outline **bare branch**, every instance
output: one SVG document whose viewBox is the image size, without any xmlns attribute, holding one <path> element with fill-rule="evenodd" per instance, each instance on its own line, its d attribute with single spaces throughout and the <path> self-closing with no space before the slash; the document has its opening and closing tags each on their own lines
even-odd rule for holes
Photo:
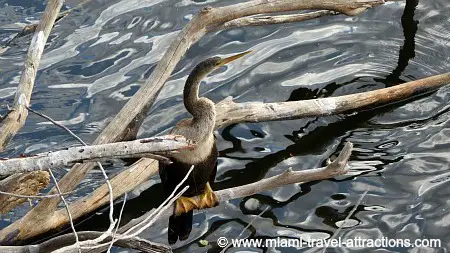
<svg viewBox="0 0 450 253">
<path fill-rule="evenodd" d="M 59 199 L 60 195 L 66 196 L 64 195 L 69 195 L 75 192 L 76 191 L 66 192 L 68 193 L 57 194 L 39 195 L 24 195 L 12 193 L 0 191 L 0 195 L 5 195 L 13 197 L 29 199 L 38 199 L 51 198 L 58 197 Z"/>
<path fill-rule="evenodd" d="M 269 190 L 285 185 L 303 182 L 306 182 L 331 178 L 348 173 L 348 170 L 346 166 L 352 150 L 353 144 L 347 142 L 338 157 L 333 162 L 322 168 L 312 169 L 301 171 L 294 171 L 290 169 L 279 175 L 268 178 L 249 184 L 226 189 L 215 192 L 219 202 L 227 201 L 233 199 L 254 195 L 254 194 Z M 179 210 L 175 210 L 176 214 Z"/>
<path fill-rule="evenodd" d="M 325 16 L 336 15 L 341 14 L 335 11 L 321 10 L 319 11 L 315 11 L 306 13 L 285 15 L 267 16 L 244 17 L 232 20 L 219 25 L 207 27 L 209 32 L 219 30 L 237 28 L 247 26 L 260 26 L 267 25 L 288 23 L 304 21 L 313 19 Z"/>
<path fill-rule="evenodd" d="M 87 146 L 87 144 L 79 137 L 70 130 L 70 129 L 63 125 L 57 122 L 50 117 L 46 115 L 36 111 L 27 106 L 26 109 L 31 112 L 49 121 L 56 126 L 66 131 L 67 132 L 74 138 L 84 146 Z"/>
<path fill-rule="evenodd" d="M 73 221 L 69 206 L 64 197 L 61 191 L 56 178 L 53 173 L 52 170 L 48 169 L 49 173 L 51 176 L 53 180 L 58 193 L 60 197 L 62 202 L 63 202 L 69 218 L 71 229 L 72 229 L 75 240 L 75 245 L 77 248 L 79 253 L 81 253 L 81 251 L 78 234 L 77 234 Z"/>
<path fill-rule="evenodd" d="M 397 102 L 415 95 L 422 94 L 435 90 L 440 87 L 445 85 L 450 84 L 450 72 L 447 73 L 409 82 L 391 87 L 360 93 L 341 96 L 288 102 L 268 103 L 258 102 L 234 103 L 230 97 L 216 104 L 216 129 L 230 124 L 248 122 L 257 122 L 294 119 L 317 116 L 339 114 L 351 112 L 371 106 L 380 105 Z"/>
<path fill-rule="evenodd" d="M 302 171 L 293 171 L 290 169 L 279 175 L 264 179 L 254 183 L 217 191 L 215 191 L 216 196 L 221 202 L 253 195 L 265 191 L 286 185 L 326 179 L 346 174 L 348 171 L 347 163 L 352 151 L 353 144 L 348 142 L 344 146 L 338 157 L 332 162 L 326 166 L 321 168 L 304 170 Z M 120 233 L 142 222 L 147 217 L 153 214 L 156 211 L 152 210 L 140 217 L 132 220 L 121 228 L 119 230 Z M 168 219 L 172 212 L 166 212 L 158 218 L 161 219 Z M 89 252 L 92 253 L 96 253 L 100 251 Z"/>
<path fill-rule="evenodd" d="M 115 231 L 114 232 L 112 236 L 110 244 L 108 248 L 107 253 L 110 253 L 110 251 L 113 246 L 115 241 L 117 241 L 116 238 L 117 232 L 119 228 L 121 221 L 121 220 L 123 213 L 127 198 L 127 193 L 125 193 L 124 198 L 122 204 L 121 210 L 120 211 L 118 220 Z"/>
<path fill-rule="evenodd" d="M 8 47 L 17 40 L 22 37 L 26 36 L 35 32 L 38 25 L 38 23 L 34 23 L 36 24 L 31 24 L 25 25 L 19 33 L 18 33 L 3 46 L 4 48 Z M 57 18 L 55 20 L 55 24 L 61 20 L 65 17 L 72 12 L 72 10 L 68 10 L 58 14 Z"/>
<path fill-rule="evenodd" d="M 3 253 L 28 253 L 32 252 L 41 253 L 47 253 L 52 252 L 65 246 L 75 244 L 74 238 L 72 234 L 65 234 L 48 240 L 40 244 L 35 245 L 17 246 L 0 246 L 0 251 Z M 120 239 L 115 242 L 114 241 L 114 245 L 119 247 L 138 250 L 143 252 L 160 253 L 165 253 L 172 252 L 170 247 L 166 246 L 167 245 L 152 242 L 139 237 L 133 237 L 135 238 L 124 239 Z M 82 231 L 78 232 L 79 238 L 82 241 L 88 240 L 92 239 L 97 238 L 103 234 L 102 232 L 94 231 Z M 113 238 L 109 237 L 104 240 L 109 241 Z M 84 249 L 83 252 L 87 252 Z M 77 252 L 76 250 L 71 252 Z M 102 249 L 103 251 L 106 249 Z"/>
<path fill-rule="evenodd" d="M 29 104 L 40 60 L 48 37 L 58 15 L 59 11 L 62 7 L 63 1 L 59 0 L 48 0 L 47 5 L 42 17 L 31 42 L 22 72 L 16 93 L 13 106 L 13 111 L 8 114 L 5 119 L 2 120 L 0 127 L 0 151 L 2 151 L 8 143 L 21 128 L 25 123 L 28 113 L 25 107 Z"/>
<path fill-rule="evenodd" d="M 178 150 L 192 147 L 192 143 L 181 136 L 169 135 L 165 136 L 142 139 L 132 141 L 79 147 L 73 147 L 66 150 L 37 154 L 37 156 L 0 160 L 0 175 L 2 176 L 17 173 L 48 169 L 53 168 L 60 168 L 71 164 L 120 158 L 135 157 L 144 157 L 150 153 L 166 153 L 175 152 Z"/>
<path fill-rule="evenodd" d="M 95 144 L 101 144 L 118 141 L 125 137 L 131 137 L 136 133 L 139 126 L 142 122 L 146 112 L 154 102 L 157 95 L 175 67 L 188 48 L 208 32 L 207 27 L 222 24 L 235 19 L 260 14 L 266 14 L 287 11 L 321 9 L 339 12 L 348 15 L 355 15 L 366 9 L 383 4 L 383 0 L 347 0 L 325 1 L 301 0 L 255 0 L 218 8 L 205 8 L 190 21 L 172 42 L 169 48 L 147 81 L 124 107 L 114 119 L 96 139 Z M 11 241 L 20 240 L 34 236 L 52 227 L 59 226 L 64 219 L 57 216 L 59 212 L 53 212 L 57 207 L 60 200 L 53 198 L 43 200 L 24 217 L 0 231 L 0 243 L 7 238 Z M 95 165 L 95 163 L 76 164 L 59 182 L 61 188 L 65 191 L 73 190 L 76 186 Z M 150 176 L 157 171 L 157 163 L 150 159 L 142 159 L 132 168 L 143 175 Z M 132 187 L 131 179 L 136 176 L 125 171 L 118 175 L 130 182 L 124 188 Z M 95 196 L 91 195 L 90 200 L 103 200 L 103 195 Z M 145 179 L 138 177 L 133 187 Z M 40 223 L 40 227 L 30 226 L 36 222 Z M 97 205 L 103 202 L 88 202 Z M 78 203 L 78 208 L 86 205 Z M 123 192 L 122 188 L 118 187 L 119 191 Z M 88 209 L 93 207 L 87 206 Z"/>
</svg>

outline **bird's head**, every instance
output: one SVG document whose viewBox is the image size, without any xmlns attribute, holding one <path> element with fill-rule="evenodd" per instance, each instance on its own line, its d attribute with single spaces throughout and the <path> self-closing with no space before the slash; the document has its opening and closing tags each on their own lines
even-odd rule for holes
<svg viewBox="0 0 450 253">
<path fill-rule="evenodd" d="M 246 55 L 252 52 L 253 51 L 247 51 L 245 52 L 233 55 L 229 57 L 223 58 L 217 56 L 215 57 L 209 58 L 198 64 L 196 68 L 201 70 L 204 73 L 209 73 L 220 67 L 225 65 Z"/>
</svg>

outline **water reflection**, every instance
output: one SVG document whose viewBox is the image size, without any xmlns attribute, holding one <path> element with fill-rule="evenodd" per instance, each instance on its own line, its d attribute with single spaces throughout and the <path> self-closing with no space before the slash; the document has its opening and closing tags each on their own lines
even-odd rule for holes
<svg viewBox="0 0 450 253">
<path fill-rule="evenodd" d="M 221 158 L 215 190 L 253 182 L 278 174 L 290 167 L 301 170 L 325 165 L 326 159 L 337 154 L 348 140 L 355 144 L 349 175 L 333 179 L 288 186 L 222 204 L 218 207 L 196 215 L 190 240 L 184 245 L 177 245 L 176 252 L 220 252 L 215 240 L 221 236 L 236 237 L 253 218 L 268 206 L 269 210 L 244 231 L 242 238 L 297 238 L 302 236 L 314 238 L 329 238 L 350 212 L 361 194 L 370 186 L 370 191 L 351 217 L 350 227 L 341 229 L 340 235 L 344 238 L 359 236 L 370 238 L 385 236 L 396 238 L 441 238 L 444 248 L 449 246 L 448 224 L 449 136 L 449 87 L 444 87 L 438 91 L 387 106 L 344 115 L 276 122 L 232 125 L 219 130 L 217 134 Z M 207 78 L 201 88 L 201 93 L 217 102 L 231 95 L 239 102 L 254 101 L 290 101 L 342 95 L 377 89 L 448 71 L 449 67 L 449 6 L 445 0 L 409 0 L 404 3 L 390 3 L 355 17 L 334 16 L 297 24 L 233 29 L 207 35 L 190 49 L 174 71 L 140 130 L 139 136 L 150 136 L 165 131 L 186 115 L 181 102 L 182 85 L 193 66 L 207 57 L 251 49 L 256 51 L 250 58 L 222 69 Z M 172 39 L 197 11 L 207 4 L 224 5 L 239 1 L 177 1 L 173 0 L 117 1 L 93 1 L 56 26 L 41 64 L 32 101 L 32 107 L 68 125 L 87 142 L 91 142 L 150 75 Z M 3 155 L 10 156 L 52 150 L 56 145 L 69 146 L 76 144 L 64 133 L 30 115 L 25 127 Z M 28 41 L 24 38 L 0 57 L 0 98 L 2 103 L 11 103 Z M 43 9 L 43 1 L 1 1 L 0 40 L 4 41 L 20 29 L 6 25 L 34 20 Z M 124 223 L 161 203 L 162 188 L 155 176 L 140 196 L 127 202 Z M 79 225 L 79 229 L 104 229 L 108 224 L 107 215 L 95 215 Z M 166 237 L 166 223 L 160 222 L 146 233 L 145 237 L 162 243 Z M 94 188 L 103 181 L 93 172 L 82 184 Z M 27 211 L 23 208 L 2 218 L 2 227 Z M 239 249 L 255 252 L 297 252 L 297 249 Z M 123 164 L 118 163 L 108 169 L 113 173 L 117 172 Z M 200 239 L 208 240 L 211 245 L 201 248 Z M 399 253 L 412 251 L 408 249 L 388 249 Z M 346 248 L 338 252 L 356 252 L 361 250 Z M 318 252 L 320 249 L 300 249 L 305 252 Z M 443 252 L 430 248 L 429 252 Z M 237 248 L 227 252 L 239 252 Z"/>
</svg>

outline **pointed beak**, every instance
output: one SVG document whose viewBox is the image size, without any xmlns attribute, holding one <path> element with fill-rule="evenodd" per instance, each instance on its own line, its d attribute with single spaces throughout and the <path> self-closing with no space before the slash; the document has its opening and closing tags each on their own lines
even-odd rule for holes
<svg viewBox="0 0 450 253">
<path fill-rule="evenodd" d="M 242 57 L 252 52 L 253 51 L 247 51 L 242 53 L 241 53 L 222 59 L 221 60 L 219 64 L 219 66 L 222 66 L 229 63 Z"/>
</svg>

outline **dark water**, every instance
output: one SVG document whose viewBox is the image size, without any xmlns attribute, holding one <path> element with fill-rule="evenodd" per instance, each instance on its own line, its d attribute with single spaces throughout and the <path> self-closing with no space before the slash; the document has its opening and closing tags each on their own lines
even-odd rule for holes
<svg viewBox="0 0 450 253">
<path fill-rule="evenodd" d="M 246 198 L 231 201 L 195 216 L 195 224 L 189 240 L 175 252 L 216 252 L 215 240 L 222 235 L 234 239 L 255 216 L 268 206 L 269 210 L 244 231 L 241 238 L 275 238 L 279 236 L 297 238 L 329 238 L 349 213 L 365 190 L 370 189 L 340 234 L 343 239 L 358 237 L 377 238 L 442 239 L 442 248 L 387 248 L 376 252 L 446 252 L 450 245 L 450 181 L 450 115 L 449 111 L 450 85 L 433 93 L 403 102 L 353 115 L 344 115 L 276 122 L 231 125 L 217 132 L 220 157 L 216 189 L 249 183 L 278 174 L 291 167 L 295 170 L 303 170 L 324 165 L 327 158 L 338 153 L 347 140 L 356 145 L 350 161 L 351 172 L 346 176 L 328 180 L 287 186 Z M 151 136 L 166 130 L 186 116 L 180 96 L 186 77 L 195 64 L 208 57 L 250 50 L 254 53 L 207 78 L 200 92 L 217 102 L 231 95 L 239 102 L 252 101 L 283 101 L 342 95 L 381 88 L 450 71 L 450 3 L 446 0 L 409 1 L 405 3 L 389 3 L 356 17 L 334 16 L 301 23 L 227 30 L 209 34 L 191 48 L 174 71 L 140 130 L 139 137 Z M 66 124 L 87 142 L 92 142 L 101 131 L 150 74 L 175 35 L 199 9 L 206 5 L 218 6 L 235 3 L 240 1 L 140 0 L 92 1 L 64 20 L 54 29 L 42 60 L 32 99 L 32 107 Z M 26 125 L 13 141 L 4 156 L 47 151 L 78 144 L 66 134 L 34 116 L 29 116 Z M 0 40 L 4 41 L 13 36 L 20 24 L 38 19 L 44 8 L 43 1 L 1 0 L 0 5 Z M 0 57 L 0 98 L 2 103 L 11 103 L 29 40 L 25 37 Z M 125 217 L 131 218 L 161 203 L 161 186 L 156 176 L 150 180 L 141 196 L 128 202 Z M 144 236 L 154 241 L 165 242 L 167 223 L 161 222 L 149 229 Z M 296 248 L 231 248 L 227 252 L 298 252 Z M 80 229 L 104 228 L 107 220 L 100 214 L 80 225 Z M 90 189 L 102 184 L 102 175 L 95 170 L 82 184 Z M 23 207 L 2 218 L 0 225 L 4 226 L 27 212 L 28 206 Z M 343 248 L 331 252 L 367 252 L 367 249 Z M 200 247 L 199 240 L 208 240 L 212 244 L 205 248 Z M 321 252 L 318 248 L 302 248 L 303 252 Z M 118 165 L 108 168 L 113 174 L 121 169 Z M 59 177 L 67 170 L 58 170 Z"/>
</svg>

